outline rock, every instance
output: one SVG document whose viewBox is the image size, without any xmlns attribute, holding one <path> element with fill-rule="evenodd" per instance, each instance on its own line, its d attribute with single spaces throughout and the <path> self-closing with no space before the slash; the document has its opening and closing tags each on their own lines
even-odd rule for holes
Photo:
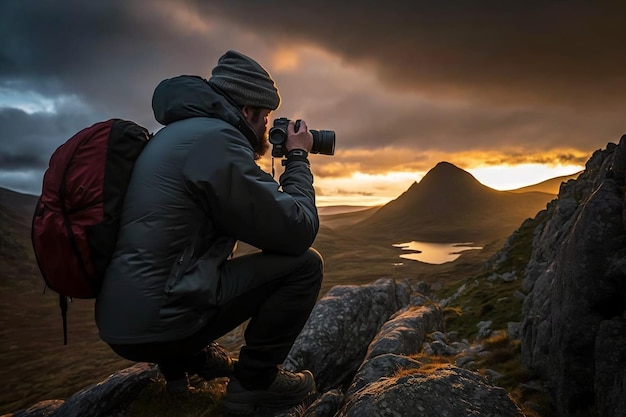
<svg viewBox="0 0 626 417">
<path fill-rule="evenodd" d="M 340 390 L 332 390 L 326 392 L 306 409 L 305 413 L 300 416 L 302 417 L 333 417 L 340 407 L 344 397 Z"/>
<path fill-rule="evenodd" d="M 354 285 L 333 287 L 315 306 L 308 320 L 285 360 L 284 368 L 294 371 L 308 369 L 314 373 L 319 390 L 325 391 L 336 388 L 353 376 L 365 357 L 369 344 L 385 322 L 398 310 L 407 306 L 410 298 L 410 289 L 406 283 L 398 284 L 390 279 L 380 279 L 371 284 L 359 286 Z"/>
<path fill-rule="evenodd" d="M 520 322 L 508 322 L 507 325 L 507 335 L 509 340 L 517 340 L 520 338 L 521 324 Z"/>
<path fill-rule="evenodd" d="M 432 286 L 428 283 L 423 281 L 421 281 L 417 283 L 412 285 L 411 288 L 414 293 L 418 293 L 423 295 L 427 297 L 431 297 Z"/>
<path fill-rule="evenodd" d="M 463 356 L 458 358 L 457 358 L 455 362 L 456 366 L 465 368 L 468 364 L 475 362 L 476 358 L 475 356 Z"/>
<path fill-rule="evenodd" d="M 596 357 L 594 382 L 596 390 L 596 399 L 598 415 L 626 415 L 626 350 L 622 348 L 626 345 L 626 322 L 622 319 L 601 321 L 596 338 L 595 350 L 599 353 Z M 621 350 L 614 347 L 621 346 Z"/>
<path fill-rule="evenodd" d="M 477 373 L 452 366 L 445 366 L 433 372 L 420 373 L 418 369 L 414 372 L 395 377 L 383 379 L 368 385 L 347 401 L 336 417 L 368 417 L 389 416 L 436 417 L 453 416 L 494 417 L 524 417 L 505 390 L 493 386 Z"/>
<path fill-rule="evenodd" d="M 504 281 L 505 282 L 511 282 L 516 280 L 517 278 L 516 274 L 513 272 L 506 272 L 500 276 L 500 279 Z"/>
<path fill-rule="evenodd" d="M 487 377 L 488 377 L 489 381 L 495 381 L 503 377 L 504 376 L 500 373 L 494 370 L 490 369 L 485 369 L 484 372 Z"/>
<path fill-rule="evenodd" d="M 57 408 L 51 417 L 109 417 L 122 408 L 126 408 L 144 388 L 153 383 L 158 376 L 158 371 L 155 365 L 144 363 L 139 363 L 112 375 L 104 381 L 80 391 L 69 398 Z"/>
<path fill-rule="evenodd" d="M 455 350 L 457 352 L 461 352 L 466 350 L 470 348 L 469 344 L 464 341 L 462 342 L 451 342 L 449 346 Z"/>
<path fill-rule="evenodd" d="M 441 356 L 452 356 L 457 355 L 458 351 L 450 346 L 440 341 L 437 340 L 430 343 L 428 350 L 430 355 Z"/>
<path fill-rule="evenodd" d="M 568 417 L 576 413 L 604 415 L 626 415 L 626 402 L 624 358 L 626 354 L 626 343 L 621 342 L 624 332 L 622 326 L 626 302 L 626 208 L 624 198 L 626 158 L 626 138 L 622 136 L 619 145 L 608 144 L 605 150 L 597 150 L 586 164 L 585 171 L 577 178 L 561 185 L 558 198 L 549 203 L 546 209 L 535 218 L 531 257 L 524 271 L 521 288 L 527 295 L 523 305 L 523 319 L 521 329 L 521 351 L 523 364 L 540 375 L 549 382 L 551 397 L 558 417 Z"/>
<path fill-rule="evenodd" d="M 459 332 L 457 331 L 450 331 L 445 334 L 445 336 L 449 342 L 454 342 L 458 341 L 459 337 Z"/>
<path fill-rule="evenodd" d="M 368 360 L 379 355 L 387 353 L 406 355 L 411 355 L 419 352 L 426 337 L 426 334 L 436 330 L 443 329 L 443 314 L 441 310 L 437 305 L 432 304 L 429 306 L 413 307 L 403 310 L 394 316 L 383 325 L 377 335 L 369 345 L 365 360 Z"/>
<path fill-rule="evenodd" d="M 389 378 L 394 376 L 399 370 L 416 369 L 421 367 L 422 363 L 416 360 L 404 356 L 393 354 L 385 354 L 373 358 L 363 363 L 359 369 L 346 393 L 346 398 L 350 398 L 362 388 L 383 378 Z"/>
<path fill-rule="evenodd" d="M 448 337 L 443 332 L 439 331 L 435 331 L 430 334 L 430 336 L 433 340 L 437 340 L 442 342 L 444 343 L 448 343 Z"/>
<path fill-rule="evenodd" d="M 37 403 L 27 409 L 18 411 L 12 414 L 11 417 L 48 417 L 52 416 L 55 412 L 64 402 L 63 400 L 45 400 Z"/>
<path fill-rule="evenodd" d="M 485 320 L 487 321 L 481 321 L 475 326 L 478 328 L 478 332 L 476 338 L 476 340 L 484 339 L 484 338 L 488 337 L 491 333 L 490 325 L 491 326 L 493 322 L 490 320 Z"/>
</svg>

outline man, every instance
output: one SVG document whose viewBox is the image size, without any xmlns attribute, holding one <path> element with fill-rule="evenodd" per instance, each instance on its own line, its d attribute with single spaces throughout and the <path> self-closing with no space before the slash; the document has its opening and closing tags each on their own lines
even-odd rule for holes
<svg viewBox="0 0 626 417">
<path fill-rule="evenodd" d="M 323 273 L 323 263 L 319 254 L 311 248 L 319 227 L 312 176 L 307 158 L 313 139 L 304 122 L 296 133 L 293 121 L 289 124 L 285 170 L 278 183 L 254 162 L 268 150 L 267 131 L 268 115 L 280 105 L 279 92 L 267 71 L 253 59 L 235 51 L 228 51 L 219 60 L 208 81 L 198 76 L 180 76 L 162 81 L 155 90 L 152 103 L 156 120 L 165 125 L 148 144 L 136 162 L 123 209 L 120 233 L 115 252 L 96 303 L 96 318 L 101 338 L 121 356 L 130 360 L 157 363 L 167 382 L 168 390 L 187 389 L 187 374 L 196 374 L 207 379 L 230 375 L 224 404 L 235 412 L 252 412 L 256 406 L 281 407 L 300 402 L 316 389 L 310 371 L 294 373 L 279 368 L 306 321 L 317 299 Z M 234 362 L 213 341 L 250 318 L 238 362 Z M 230 256 L 238 239 L 263 251 L 234 258 Z"/>
</svg>

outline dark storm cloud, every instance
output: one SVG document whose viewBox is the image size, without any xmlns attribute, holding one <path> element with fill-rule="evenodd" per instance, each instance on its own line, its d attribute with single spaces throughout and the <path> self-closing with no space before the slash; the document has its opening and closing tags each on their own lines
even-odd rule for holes
<svg viewBox="0 0 626 417">
<path fill-rule="evenodd" d="M 127 2 L 123 1 L 89 2 L 74 0 L 60 2 L 52 1 L 25 2 L 18 0 L 11 0 L 3 4 L 3 12 L 0 18 L 0 59 L 3 64 L 0 70 L 0 81 L 19 81 L 22 89 L 34 89 L 42 94 L 51 96 L 67 93 L 75 94 L 89 102 L 92 107 L 103 114 L 126 114 L 147 123 L 150 112 L 149 102 L 153 87 L 164 77 L 183 70 L 190 71 L 206 69 L 205 55 L 188 52 L 207 49 L 203 38 L 187 36 L 175 27 L 174 23 L 147 2 Z"/>
<path fill-rule="evenodd" d="M 206 7 L 207 12 L 219 7 L 220 11 L 258 31 L 272 34 L 285 42 L 294 39 L 308 41 L 335 52 L 349 63 L 355 62 L 374 66 L 382 82 L 394 88 L 456 96 L 460 94 L 472 96 L 476 100 L 497 100 L 501 102 L 569 102 L 573 100 L 625 104 L 626 78 L 623 70 L 626 65 L 626 32 L 622 29 L 626 14 L 626 1 L 595 2 L 578 0 L 568 1 L 442 1 L 418 0 L 396 1 L 383 4 L 377 1 L 336 1 L 297 2 L 284 0 L 263 3 L 262 8 L 252 1 L 220 2 Z"/>
<path fill-rule="evenodd" d="M 67 113 L 53 114 L 41 112 L 29 114 L 19 109 L 0 109 L 0 128 L 2 140 L 0 144 L 0 170 L 15 170 L 32 168 L 41 169 L 46 168 L 50 156 L 57 146 L 71 136 L 74 132 L 74 127 L 78 125 L 85 125 L 93 120 L 87 114 Z"/>
<path fill-rule="evenodd" d="M 38 194 L 41 190 L 42 177 L 53 151 L 62 143 L 76 132 L 78 126 L 82 127 L 87 126 L 95 121 L 96 116 L 86 112 L 60 108 L 57 113 L 38 112 L 30 114 L 18 109 L 8 108 L 0 108 L 0 186 L 32 194 Z"/>
<path fill-rule="evenodd" d="M 205 73 L 218 55 L 203 38 L 176 24 L 164 8 L 155 7 L 153 2 L 128 2 L 124 1 L 88 2 L 73 0 L 59 2 L 48 0 L 33 2 L 11 0 L 3 2 L 3 10 L 0 16 L 0 178 L 3 186 L 11 186 L 13 178 L 19 178 L 17 189 L 28 191 L 37 190 L 37 184 L 26 185 L 22 172 L 42 172 L 53 150 L 78 130 L 96 121 L 114 117 L 122 117 L 134 120 L 153 130 L 159 127 L 151 115 L 150 101 L 153 88 L 160 80 L 179 73 Z M 39 108 L 26 112 L 23 104 L 10 101 L 20 95 L 34 95 L 35 99 L 53 103 L 46 109 Z M 3 101 L 2 91 L 11 93 L 11 98 Z M 65 105 L 68 100 L 75 104 L 69 107 Z"/>
<path fill-rule="evenodd" d="M 395 1 L 384 5 L 374 1 L 336 1 L 297 2 L 279 0 L 260 4 L 252 1 L 224 2 L 196 2 L 207 14 L 218 13 L 268 37 L 276 46 L 312 44 L 339 55 L 346 66 L 372 69 L 387 91 L 402 95 L 415 94 L 433 101 L 422 107 L 382 101 L 374 94 L 368 97 L 368 91 L 343 95 L 341 108 L 327 109 L 320 118 L 348 135 L 341 136 L 343 147 L 379 148 L 381 144 L 447 151 L 498 149 L 508 151 L 513 148 L 528 147 L 529 152 L 573 148 L 587 153 L 618 139 L 624 131 L 624 115 L 626 111 L 626 32 L 622 29 L 626 14 L 626 1 L 595 2 L 583 1 L 476 1 L 454 0 L 443 2 L 420 0 Z"/>
</svg>

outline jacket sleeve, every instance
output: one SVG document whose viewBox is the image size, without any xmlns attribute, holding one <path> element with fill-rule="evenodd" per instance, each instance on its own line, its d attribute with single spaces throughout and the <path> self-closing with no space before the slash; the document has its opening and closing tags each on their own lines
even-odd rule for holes
<svg viewBox="0 0 626 417">
<path fill-rule="evenodd" d="M 278 183 L 255 163 L 253 151 L 246 139 L 237 130 L 224 128 L 214 137 L 199 141 L 190 154 L 185 164 L 184 173 L 189 185 L 205 204 L 217 230 L 266 251 L 296 255 L 304 252 L 313 244 L 319 228 L 319 222 L 313 185 L 313 176 L 306 162 L 295 161 L 288 164 Z"/>
</svg>

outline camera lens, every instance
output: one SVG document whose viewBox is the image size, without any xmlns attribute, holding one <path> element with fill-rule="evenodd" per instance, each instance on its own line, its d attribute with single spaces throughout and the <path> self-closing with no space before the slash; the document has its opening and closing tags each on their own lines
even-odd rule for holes
<svg viewBox="0 0 626 417">
<path fill-rule="evenodd" d="M 335 132 L 328 130 L 319 130 L 319 131 L 311 129 L 310 131 L 313 137 L 313 145 L 310 153 L 316 154 L 317 153 L 327 155 L 334 155 L 335 143 Z"/>
<path fill-rule="evenodd" d="M 287 137 L 287 132 L 283 129 L 274 127 L 272 128 L 271 128 L 269 132 L 268 139 L 271 144 L 276 145 L 282 144 L 286 141 Z"/>
</svg>

